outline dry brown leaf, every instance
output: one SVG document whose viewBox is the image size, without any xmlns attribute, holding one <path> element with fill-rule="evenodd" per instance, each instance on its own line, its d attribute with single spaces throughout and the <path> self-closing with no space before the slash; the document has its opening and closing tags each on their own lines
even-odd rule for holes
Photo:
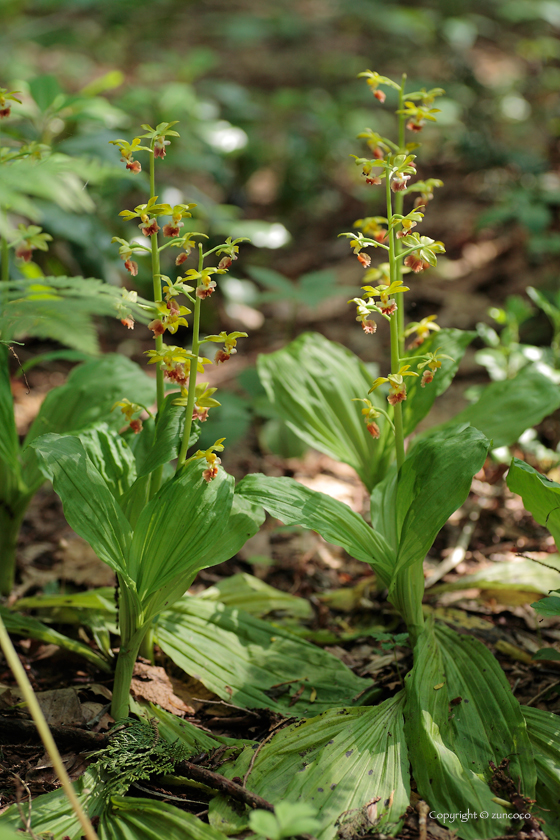
<svg viewBox="0 0 560 840">
<path fill-rule="evenodd" d="M 169 677 L 163 667 L 139 661 L 135 664 L 131 687 L 132 696 L 136 699 L 142 699 L 157 704 L 166 710 L 175 714 L 194 713 L 194 709 L 186 704 L 180 697 L 175 694 Z"/>
</svg>

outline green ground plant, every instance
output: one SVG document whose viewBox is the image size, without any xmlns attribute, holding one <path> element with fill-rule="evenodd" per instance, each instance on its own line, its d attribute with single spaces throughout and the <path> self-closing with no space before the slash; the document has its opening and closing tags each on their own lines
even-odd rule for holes
<svg viewBox="0 0 560 840">
<path fill-rule="evenodd" d="M 136 393 L 142 402 L 152 402 L 153 385 L 136 364 L 116 354 L 95 360 L 99 347 L 93 315 L 109 315 L 126 321 L 133 318 L 146 322 L 146 312 L 138 295 L 91 278 L 47 276 L 33 259 L 34 252 L 47 252 L 52 237 L 35 224 L 15 224 L 14 219 L 26 217 L 33 222 L 41 217 L 37 199 L 77 212 L 91 210 L 93 205 L 85 189 L 86 180 L 100 171 L 95 165 L 53 151 L 44 140 L 28 141 L 29 125 L 21 118 L 11 125 L 11 109 L 19 107 L 19 92 L 0 89 L 0 108 L 5 145 L 0 148 L 1 185 L 0 190 L 0 234 L 1 256 L 0 309 L 0 526 L 3 537 L 0 547 L 0 594 L 9 595 L 14 583 L 15 549 L 20 526 L 30 500 L 45 480 L 37 465 L 36 454 L 28 445 L 38 436 L 47 432 L 63 433 L 81 430 L 97 420 L 119 425 L 111 411 L 116 399 Z M 70 350 L 55 351 L 56 358 L 89 359 L 87 363 L 73 371 L 65 385 L 49 393 L 21 446 L 17 435 L 9 376 L 10 357 L 17 357 L 18 340 L 27 336 L 56 340 Z M 43 88 L 38 84 L 34 92 L 40 101 Z"/>
<path fill-rule="evenodd" d="M 222 343 L 215 363 L 226 362 L 241 334 L 200 335 L 201 302 L 213 294 L 217 280 L 237 256 L 237 242 L 230 239 L 206 252 L 198 234 L 180 232 L 192 206 L 157 203 L 155 158 L 164 158 L 175 123 L 160 123 L 132 141 L 115 141 L 129 171 L 140 172 L 137 151 L 149 157 L 151 190 L 146 202 L 122 213 L 125 220 L 138 220 L 144 239 L 118 239 L 120 255 L 133 276 L 138 256 L 150 259 L 154 293 L 150 324 L 156 346 L 147 353 L 156 366 L 157 415 L 135 398 L 116 401 L 130 428 L 121 436 L 104 424 L 71 435 L 46 434 L 32 441 L 40 465 L 62 499 L 67 521 L 116 573 L 119 584 L 118 622 L 121 644 L 116 665 L 112 712 L 116 719 L 133 713 L 158 719 L 147 727 L 146 764 L 171 756 L 158 739 L 176 745 L 175 760 L 221 743 L 155 707 L 143 708 L 129 699 L 130 680 L 138 651 L 151 655 L 152 635 L 165 653 L 219 694 L 237 703 L 231 684 L 218 672 L 247 663 L 241 705 L 279 709 L 276 682 L 259 695 L 259 681 L 294 655 L 294 636 L 277 628 L 267 633 L 256 619 L 226 605 L 235 593 L 220 592 L 220 602 L 183 596 L 199 569 L 227 560 L 258 530 L 266 510 L 285 523 L 311 528 L 371 566 L 404 622 L 414 651 L 414 665 L 396 696 L 367 707 L 367 684 L 339 666 L 326 673 L 329 660 L 315 647 L 298 648 L 305 665 L 288 682 L 294 686 L 287 707 L 300 718 L 263 744 L 229 741 L 221 771 L 277 807 L 283 802 L 309 803 L 318 840 L 376 831 L 396 835 L 411 797 L 410 770 L 418 792 L 442 822 L 466 840 L 484 840 L 505 835 L 512 823 L 536 832 L 542 820 L 554 840 L 560 833 L 544 803 L 560 796 L 560 741 L 555 717 L 521 708 L 496 660 L 483 644 L 423 617 L 423 559 L 446 520 L 467 498 L 472 478 L 484 464 L 493 437 L 508 442 L 559 404 L 555 385 L 535 369 L 526 368 L 513 379 L 491 384 L 476 404 L 442 427 L 429 429 L 405 448 L 405 442 L 452 379 L 471 334 L 439 329 L 431 316 L 408 326 L 404 318 L 405 277 L 435 265 L 444 245 L 414 232 L 437 183 L 429 180 L 407 184 L 416 172 L 415 143 L 406 143 L 405 129 L 418 133 L 437 111 L 431 107 L 440 90 L 405 92 L 405 84 L 369 71 L 364 74 L 377 101 L 385 101 L 384 86 L 397 93 L 398 134 L 396 142 L 369 129 L 364 134 L 374 157 L 357 159 L 369 185 L 385 187 L 386 216 L 361 219 L 359 232 L 346 234 L 366 274 L 363 297 L 354 301 L 365 333 L 375 332 L 375 317 L 388 320 L 391 339 L 391 369 L 373 381 L 355 355 L 321 337 L 305 334 L 285 349 L 260 360 L 263 383 L 279 414 L 305 442 L 354 466 L 371 493 L 370 524 L 342 503 L 285 478 L 248 475 L 237 485 L 218 463 L 224 439 L 193 453 L 201 423 L 216 404 L 214 390 L 197 380 L 209 361 L 199 355 L 203 341 Z M 156 838 L 163 832 L 217 840 L 247 828 L 278 838 L 310 826 L 310 812 L 292 825 L 281 806 L 271 818 L 236 809 L 221 795 L 211 799 L 208 826 L 170 806 L 122 797 L 103 773 L 115 771 L 113 751 L 75 785 L 89 816 L 99 816 L 101 837 Z M 56 831 L 75 840 L 81 830 L 57 791 L 35 801 L 33 831 Z M 176 281 L 161 272 L 160 256 L 171 246 L 181 249 L 174 263 L 182 265 L 193 250 L 199 262 Z M 192 314 L 192 350 L 163 343 L 165 332 L 174 334 Z M 494 770 L 507 760 L 516 800 L 498 790 Z M 110 602 L 99 593 L 85 593 L 98 614 L 111 615 Z M 388 262 L 371 268 L 370 247 L 385 250 Z M 257 670 L 249 656 L 255 639 L 264 653 Z M 3 819 L 7 826 L 21 825 L 21 816 L 13 807 Z M 403 203 L 408 192 L 418 199 L 406 214 Z M 78 603 L 58 597 L 57 607 L 77 608 Z M 166 394 L 165 379 L 181 387 Z M 204 265 L 209 257 L 221 258 L 216 266 Z"/>
<path fill-rule="evenodd" d="M 361 135 L 367 140 L 374 157 L 356 159 L 368 184 L 385 186 L 387 216 L 359 220 L 360 233 L 347 233 L 358 259 L 367 270 L 363 299 L 356 299 L 357 317 L 366 333 L 376 332 L 375 317 L 390 322 L 391 369 L 372 384 L 360 362 L 345 350 L 316 335 L 303 336 L 287 348 L 260 360 L 261 379 L 281 417 L 308 443 L 354 466 L 371 492 L 370 525 L 344 505 L 288 479 L 249 476 L 240 483 L 239 492 L 287 524 L 305 525 L 372 565 L 391 602 L 404 619 L 414 648 L 414 669 L 407 675 L 402 698 L 405 725 L 397 736 L 396 753 L 407 768 L 409 760 L 418 791 L 448 826 L 456 819 L 448 813 L 477 812 L 453 827 L 462 838 L 492 838 L 508 829 L 511 805 L 495 796 L 491 766 L 514 754 L 518 763 L 514 772 L 527 803 L 535 797 L 540 756 L 520 707 L 496 661 L 482 644 L 423 618 L 422 601 L 424 586 L 422 562 L 442 525 L 467 497 L 472 478 L 484 463 L 496 427 L 503 440 L 529 426 L 518 377 L 488 386 L 477 404 L 445 425 L 418 436 L 405 452 L 404 442 L 451 380 L 471 335 L 439 328 L 431 316 L 418 323 L 405 325 L 403 269 L 416 275 L 436 263 L 444 244 L 411 231 L 422 219 L 435 185 L 427 180 L 407 185 L 417 172 L 414 152 L 419 144 L 405 142 L 405 127 L 416 134 L 438 111 L 431 106 L 441 90 L 405 92 L 405 77 L 400 84 L 369 70 L 364 74 L 377 101 L 385 102 L 384 86 L 398 92 L 398 139 L 397 143 L 369 129 Z M 407 800 L 408 769 L 401 777 L 395 765 L 378 776 L 377 793 L 394 790 L 390 806 L 375 814 L 375 825 L 390 833 L 398 832 L 403 801 Z M 553 382 L 529 368 L 540 416 L 558 405 Z M 259 773 L 258 760 L 252 774 L 258 791 L 273 797 L 304 790 L 305 782 L 277 783 Z M 315 743 L 317 766 L 332 768 L 333 787 L 340 788 L 339 769 L 318 739 Z M 363 756 L 380 748 L 371 732 L 357 735 L 352 750 Z M 366 248 L 386 251 L 387 262 L 373 268 Z M 287 752 L 279 737 L 270 744 L 269 760 Z M 402 711 L 395 698 L 389 730 L 397 730 Z M 409 192 L 416 198 L 415 206 L 405 214 L 402 199 Z M 534 816 L 528 813 L 526 825 L 539 826 Z M 368 437 L 359 434 L 360 420 L 364 420 Z M 376 395 L 385 386 L 387 403 Z M 509 401 L 508 422 L 500 419 Z M 330 796 L 320 797 L 326 813 Z"/>
</svg>

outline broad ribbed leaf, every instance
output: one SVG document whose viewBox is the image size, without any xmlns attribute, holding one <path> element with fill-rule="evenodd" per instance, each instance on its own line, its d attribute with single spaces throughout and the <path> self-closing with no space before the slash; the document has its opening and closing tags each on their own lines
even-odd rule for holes
<svg viewBox="0 0 560 840">
<path fill-rule="evenodd" d="M 33 617 L 25 616 L 0 606 L 0 614 L 8 632 L 28 638 L 38 639 L 48 644 L 53 644 L 71 652 L 80 655 L 100 669 L 107 672 L 111 670 L 106 659 L 101 656 L 84 643 L 68 637 Z"/>
<path fill-rule="evenodd" d="M 511 491 L 518 494 L 522 497 L 524 506 L 538 523 L 548 529 L 552 535 L 558 548 L 560 549 L 560 485 L 538 472 L 526 462 L 514 458 L 510 467 L 507 477 L 507 485 Z"/>
<path fill-rule="evenodd" d="M 211 545 L 205 554 L 201 556 L 197 564 L 198 569 L 220 564 L 230 559 L 244 546 L 247 541 L 257 533 L 265 518 L 265 512 L 263 508 L 239 494 L 236 486 L 226 526 L 218 542 Z"/>
<path fill-rule="evenodd" d="M 83 834 L 83 830 L 63 789 L 59 788 L 51 792 L 35 797 L 32 802 L 23 801 L 21 805 L 13 804 L 0 816 L 0 826 L 24 831 L 25 827 L 20 815 L 20 806 L 25 819 L 30 818 L 30 826 L 36 836 L 50 836 L 58 839 L 67 837 L 71 840 L 80 840 Z M 96 768 L 89 768 L 73 785 L 80 804 L 90 818 L 100 816 L 105 808 L 106 798 L 105 785 Z M 29 836 L 18 834 L 19 837 Z"/>
<path fill-rule="evenodd" d="M 407 379 L 407 399 L 402 405 L 404 434 L 407 436 L 412 433 L 421 420 L 428 414 L 436 398 L 446 391 L 454 377 L 467 347 L 478 333 L 472 331 L 463 331 L 456 329 L 443 329 L 430 336 L 420 347 L 412 349 L 405 354 L 402 360 L 403 364 L 407 362 L 409 356 L 415 357 L 438 350 L 452 359 L 441 359 L 441 367 L 437 372 L 433 382 L 423 388 L 421 386 L 421 376 Z M 412 370 L 416 370 L 416 364 L 421 360 L 416 358 L 412 365 Z"/>
<path fill-rule="evenodd" d="M 247 782 L 247 788 L 274 803 L 302 801 L 317 809 L 321 828 L 317 833 L 318 840 L 334 840 L 338 835 L 338 819 L 346 827 L 344 836 L 358 837 L 374 828 L 384 834 L 397 834 L 410 799 L 409 766 L 403 724 L 403 692 L 377 706 L 357 709 L 346 708 L 330 711 L 283 729 L 259 751 Z M 225 770 L 225 775 L 243 774 L 242 767 L 253 751 L 249 747 L 234 766 Z"/>
<path fill-rule="evenodd" d="M 388 580 L 391 574 L 393 562 L 391 550 L 383 537 L 366 525 L 362 518 L 346 505 L 330 497 L 306 487 L 289 478 L 279 478 L 269 477 L 258 474 L 253 474 L 244 478 L 238 485 L 237 492 L 244 497 L 261 506 L 271 514 L 286 524 L 296 524 L 316 531 L 329 542 L 341 546 L 357 559 L 373 564 L 384 580 Z"/>
<path fill-rule="evenodd" d="M 226 835 L 187 812 L 167 803 L 141 798 L 114 796 L 111 800 L 111 810 L 102 817 L 98 832 L 99 840 L 164 840 L 226 840 Z"/>
<path fill-rule="evenodd" d="M 2 470 L 9 468 L 16 476 L 20 474 L 19 455 L 19 442 L 14 419 L 13 399 L 10 384 L 8 357 L 9 352 L 7 347 L 0 344 L 0 463 Z M 2 461 L 5 466 L 1 465 Z"/>
<path fill-rule="evenodd" d="M 80 365 L 73 369 L 65 385 L 50 391 L 41 406 L 40 410 L 25 439 L 23 456 L 25 481 L 31 487 L 37 488 L 44 481 L 37 466 L 34 450 L 28 445 L 39 436 L 48 433 L 76 432 L 96 423 L 105 421 L 114 429 L 124 426 L 123 417 L 119 409 L 112 410 L 116 402 L 124 398 L 148 406 L 155 400 L 155 381 L 146 375 L 140 367 L 125 357 L 117 354 L 109 354 L 101 358 Z"/>
<path fill-rule="evenodd" d="M 221 539 L 229 519 L 234 493 L 234 479 L 220 468 L 217 477 L 208 483 L 203 477 L 203 466 L 200 460 L 194 460 L 169 481 L 165 483 L 140 515 L 134 533 L 128 565 L 129 574 L 136 582 L 138 593 L 144 604 L 151 595 L 160 596 L 167 585 L 174 585 L 178 578 L 184 579 L 184 592 L 192 581 L 196 572 L 206 564 L 205 558 L 212 549 L 219 551 Z M 155 601 L 151 606 L 155 610 Z"/>
<path fill-rule="evenodd" d="M 139 366 L 124 356 L 117 354 L 108 354 L 99 359 L 88 362 L 73 369 L 65 385 L 50 391 L 27 435 L 25 442 L 26 447 L 37 437 L 48 432 L 62 433 L 79 431 L 97 422 L 105 421 L 113 428 L 119 428 L 126 424 L 119 409 L 112 410 L 116 401 L 126 398 L 133 402 L 149 406 L 155 401 L 155 380 L 147 376 Z"/>
<path fill-rule="evenodd" d="M 185 413 L 185 407 L 173 405 L 173 401 L 180 396 L 180 392 L 174 392 L 166 396 L 158 413 L 154 438 L 152 445 L 138 466 L 138 473 L 140 477 L 150 473 L 159 467 L 178 457 L 184 427 Z M 194 421 L 189 441 L 189 447 L 195 444 L 200 436 L 200 423 Z"/>
<path fill-rule="evenodd" d="M 312 605 L 305 599 L 280 590 L 249 574 L 239 573 L 223 579 L 215 585 L 205 590 L 198 597 L 206 601 L 218 601 L 230 607 L 238 607 L 251 614 L 260 618 L 273 612 L 285 614 L 304 619 L 313 617 Z"/>
<path fill-rule="evenodd" d="M 94 465 L 104 480 L 106 485 L 117 499 L 127 491 L 136 479 L 136 463 L 132 452 L 123 438 L 104 422 L 91 429 L 84 430 L 77 435 L 89 459 Z"/>
<path fill-rule="evenodd" d="M 477 402 L 463 410 L 444 426 L 467 422 L 482 432 L 492 443 L 493 448 L 508 446 L 515 442 L 526 429 L 536 425 L 560 406 L 560 390 L 556 384 L 539 372 L 536 366 L 530 365 L 518 372 L 514 378 L 493 382 L 485 388 Z"/>
<path fill-rule="evenodd" d="M 556 555 L 549 555 L 546 560 L 547 566 L 558 566 L 558 572 L 553 568 L 549 568 L 529 559 L 518 562 L 499 562 L 470 575 L 461 576 L 455 581 L 434 586 L 429 589 L 431 594 L 475 588 L 500 593 L 500 603 L 504 603 L 503 598 L 511 597 L 515 603 L 525 603 L 535 594 L 546 594 L 551 590 L 560 585 L 560 558 Z"/>
<path fill-rule="evenodd" d="M 453 746 L 453 732 L 449 703 L 455 696 L 449 694 L 440 647 L 430 620 L 415 646 L 414 668 L 406 677 L 405 733 L 414 777 L 419 794 L 433 810 L 443 814 L 472 813 L 488 812 L 491 816 L 487 819 L 473 818 L 465 822 L 447 818 L 441 819 L 442 824 L 449 826 L 464 840 L 484 840 L 507 832 L 509 821 L 504 808 L 492 801 L 494 795 L 486 783 L 466 764 L 462 763 Z"/>
<path fill-rule="evenodd" d="M 419 442 L 405 459 L 399 474 L 396 502 L 397 534 L 400 534 L 396 573 L 423 559 L 432 545 L 435 538 L 452 513 L 459 508 L 468 495 L 473 477 L 483 466 L 490 443 L 476 428 L 461 426 L 440 431 Z"/>
<path fill-rule="evenodd" d="M 128 551 L 132 537 L 131 528 L 99 472 L 87 455 L 80 441 L 75 436 L 46 435 L 35 441 L 33 445 L 44 471 L 52 481 L 55 491 L 61 498 L 66 519 L 73 530 L 87 541 L 99 557 L 118 573 L 126 573 Z"/>
<path fill-rule="evenodd" d="M 259 376 L 276 411 L 294 433 L 309 445 L 339 461 L 343 461 L 353 467 L 370 490 L 384 475 L 393 455 L 385 446 L 385 439 L 393 432 L 381 416 L 378 421 L 381 431 L 381 440 L 375 441 L 367 431 L 361 412 L 363 405 L 352 400 L 366 397 L 373 378 L 358 358 L 345 348 L 315 333 L 305 333 L 280 351 L 258 357 Z M 374 393 L 371 399 L 384 406 L 385 401 Z"/>
<path fill-rule="evenodd" d="M 371 681 L 357 677 L 335 657 L 285 631 L 238 610 L 186 596 L 161 615 L 155 629 L 156 642 L 176 664 L 226 701 L 248 708 L 270 708 L 281 713 L 300 716 L 308 716 L 333 707 L 350 704 L 355 696 L 371 687 Z M 272 687 L 285 682 L 286 693 L 279 697 Z M 290 707 L 290 700 L 302 685 L 304 689 L 298 701 Z M 312 700 L 314 690 L 317 696 Z"/>
<path fill-rule="evenodd" d="M 220 535 L 216 532 L 212 535 L 207 550 L 185 568 L 174 576 L 168 583 L 156 588 L 154 594 L 143 603 L 148 615 L 154 615 L 163 608 L 173 603 L 184 594 L 192 583 L 197 572 L 204 568 L 222 563 L 234 556 L 252 536 L 256 534 L 265 518 L 264 510 L 253 505 L 235 493 L 228 518 L 224 528 Z"/>
<path fill-rule="evenodd" d="M 522 706 L 522 712 L 526 721 L 530 741 L 532 745 L 537 774 L 536 801 L 533 812 L 536 816 L 544 820 L 543 830 L 551 840 L 560 840 L 560 716 L 537 708 Z"/>
<path fill-rule="evenodd" d="M 515 699 L 501 666 L 486 646 L 472 636 L 460 635 L 453 630 L 442 625 L 436 625 L 436 637 L 441 653 L 449 700 L 461 698 L 460 702 L 452 706 L 451 728 L 453 748 L 463 765 L 489 782 L 491 778 L 489 760 L 498 765 L 505 756 L 510 759 L 509 772 L 525 796 L 534 798 L 536 771 L 526 725 L 519 702 Z"/>
</svg>

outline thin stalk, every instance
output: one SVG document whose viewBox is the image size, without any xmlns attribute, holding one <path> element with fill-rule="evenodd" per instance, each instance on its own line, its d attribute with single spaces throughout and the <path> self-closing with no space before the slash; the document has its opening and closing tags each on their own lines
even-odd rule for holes
<svg viewBox="0 0 560 840">
<path fill-rule="evenodd" d="M 162 301 L 162 293 L 160 271 L 160 258 L 158 246 L 158 236 L 157 232 L 151 235 L 151 244 L 153 289 L 154 301 L 157 303 Z M 164 386 L 164 372 L 157 364 L 156 371 L 157 407 L 159 412 L 161 408 L 165 397 Z M 156 493 L 160 486 L 163 472 L 163 465 L 155 470 L 152 474 L 150 482 L 150 498 Z M 152 153 L 150 156 L 150 198 L 155 197 L 155 160 L 153 152 L 153 142 L 152 144 Z M 155 345 L 156 351 L 162 352 L 163 342 L 162 336 L 155 336 Z"/>
<path fill-rule="evenodd" d="M 142 621 L 141 606 L 135 592 L 130 590 L 127 580 L 118 575 L 118 590 L 119 594 L 118 615 L 118 623 L 121 641 L 116 663 L 112 698 L 111 713 L 115 720 L 127 718 L 129 711 L 129 695 L 134 666 L 141 644 L 150 626 L 148 622 L 140 630 L 138 624 Z"/>
<path fill-rule="evenodd" d="M 422 606 L 422 601 L 424 590 L 423 562 L 418 562 L 397 573 L 394 590 L 390 597 L 391 602 L 403 617 L 410 635 L 411 646 L 414 646 L 424 626 L 424 618 Z"/>
<path fill-rule="evenodd" d="M 4 235 L 1 239 L 1 273 L 0 278 L 2 286 L 8 283 L 10 278 L 9 271 L 9 254 L 8 241 Z M 0 289 L 0 313 L 2 310 L 2 302 L 5 294 L 4 289 Z"/>
<path fill-rule="evenodd" d="M 399 293 L 397 300 L 398 304 L 397 315 L 399 342 L 399 355 L 402 359 L 404 355 L 404 331 L 405 327 L 404 312 L 404 293 Z M 399 150 L 404 153 L 405 147 L 405 114 L 398 114 L 398 134 Z M 402 263 L 399 255 L 402 250 L 401 239 L 395 241 L 395 253 L 397 257 L 395 268 L 395 279 L 400 280 L 402 276 Z M 404 197 L 404 192 L 398 192 L 395 198 L 395 213 L 403 215 Z M 399 94 L 399 112 L 404 108 L 404 90 L 406 79 L 406 74 L 403 74 Z"/>
<path fill-rule="evenodd" d="M 195 302 L 193 320 L 192 354 L 197 358 L 191 360 L 189 375 L 189 380 L 185 423 L 182 444 L 177 463 L 177 472 L 185 462 L 187 453 L 192 426 L 192 421 L 195 401 L 198 357 L 200 345 L 200 317 L 201 299 L 196 295 Z M 201 272 L 203 268 L 203 255 L 202 246 L 199 242 L 199 256 L 198 271 Z"/>
<path fill-rule="evenodd" d="M 67 797 L 78 819 L 87 840 L 98 840 L 97 835 L 89 819 L 83 810 L 63 763 L 61 757 L 42 712 L 34 692 L 10 639 L 3 622 L 0 617 L 0 644 L 6 660 L 16 679 L 43 743 Z"/>
<path fill-rule="evenodd" d="M 390 275 L 391 283 L 395 277 L 397 259 L 395 253 L 395 233 L 390 224 L 392 217 L 392 197 L 390 179 L 387 175 L 386 182 L 387 213 L 389 234 L 389 253 Z M 401 467 L 405 457 L 402 412 L 402 407 L 400 403 L 393 405 L 394 411 L 395 443 L 396 451 L 397 469 Z M 390 323 L 391 357 L 391 374 L 398 374 L 400 367 L 400 347 L 398 318 L 393 313 Z M 401 308 L 402 304 L 397 311 Z"/>
<path fill-rule="evenodd" d="M 130 689 L 134 668 L 141 644 L 150 626 L 146 624 L 142 629 L 133 634 L 128 640 L 122 640 L 116 664 L 111 709 L 111 715 L 116 720 L 125 720 L 129 714 L 129 705 Z"/>
<path fill-rule="evenodd" d="M 151 237 L 153 287 L 154 301 L 157 303 L 162 301 L 162 294 L 160 272 L 160 262 L 158 246 L 158 236 L 155 232 Z M 158 412 L 161 407 L 164 397 L 164 376 L 163 371 L 158 367 L 156 372 L 157 378 L 157 400 Z M 155 162 L 153 152 L 150 156 L 150 198 L 155 197 Z M 163 342 L 161 336 L 156 336 L 155 341 L 156 351 L 161 352 Z"/>
</svg>

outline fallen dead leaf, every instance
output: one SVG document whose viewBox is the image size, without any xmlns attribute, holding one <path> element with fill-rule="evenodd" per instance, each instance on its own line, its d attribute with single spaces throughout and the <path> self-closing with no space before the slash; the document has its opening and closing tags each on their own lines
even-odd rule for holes
<svg viewBox="0 0 560 840">
<path fill-rule="evenodd" d="M 166 710 L 175 714 L 194 713 L 194 709 L 183 701 L 180 697 L 175 694 L 169 677 L 163 667 L 140 661 L 135 664 L 131 687 L 131 693 L 135 699 L 142 699 L 157 704 Z"/>
</svg>

